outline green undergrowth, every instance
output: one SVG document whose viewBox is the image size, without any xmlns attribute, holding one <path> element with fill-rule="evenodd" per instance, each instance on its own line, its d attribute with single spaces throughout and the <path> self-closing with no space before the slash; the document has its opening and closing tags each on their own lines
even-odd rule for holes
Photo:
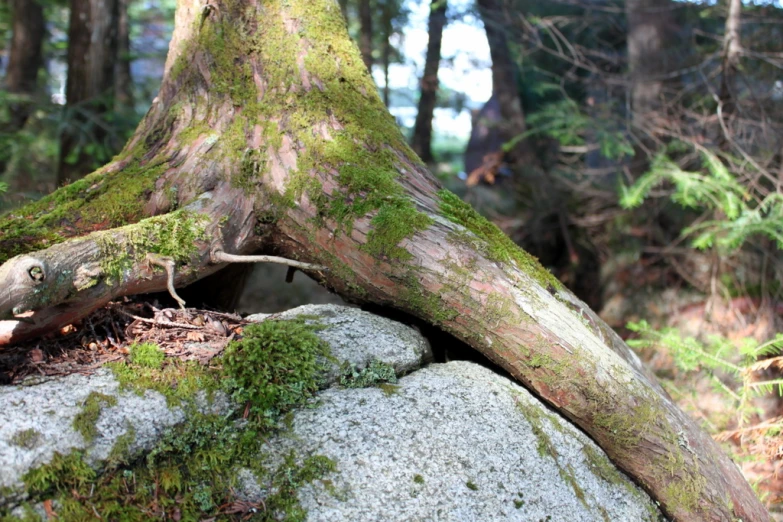
<svg viewBox="0 0 783 522">
<path fill-rule="evenodd" d="M 298 502 L 296 492 L 298 488 L 336 470 L 335 463 L 320 455 L 300 456 L 293 452 L 284 456 L 278 465 L 262 467 L 260 453 L 264 441 L 275 431 L 282 428 L 281 415 L 308 401 L 317 390 L 325 359 L 329 357 L 328 346 L 313 333 L 320 327 L 300 318 L 290 321 L 268 321 L 246 327 L 241 340 L 230 343 L 223 356 L 206 367 L 162 356 L 162 351 L 151 343 L 135 345 L 127 362 L 115 363 L 111 366 L 122 386 L 144 394 L 147 390 L 158 391 L 185 410 L 188 421 L 167 431 L 159 442 L 142 456 L 131 454 L 136 432 L 131 427 L 117 441 L 99 474 L 88 465 L 82 453 L 58 454 L 48 463 L 27 473 L 24 480 L 31 502 L 50 499 L 60 521 L 99 520 L 206 520 L 244 520 L 249 512 L 229 514 L 238 486 L 238 469 L 248 469 L 268 492 L 263 504 L 257 505 L 253 520 L 304 520 L 305 513 Z M 237 408 L 218 413 L 203 413 L 196 408 L 199 391 L 213 392 L 219 389 L 231 395 Z M 84 408 L 92 413 L 112 402 L 97 396 L 86 401 L 96 405 Z M 0 509 L 0 519 L 13 520 L 8 512 Z"/>
<path fill-rule="evenodd" d="M 165 358 L 165 354 L 161 348 L 155 343 L 134 343 L 129 348 L 129 361 L 134 365 L 141 367 L 156 369 L 160 369 Z"/>
</svg>

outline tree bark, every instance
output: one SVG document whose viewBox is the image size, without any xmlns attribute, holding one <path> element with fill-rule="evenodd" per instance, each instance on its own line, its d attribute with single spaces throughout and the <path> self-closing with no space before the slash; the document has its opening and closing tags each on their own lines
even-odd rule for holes
<svg viewBox="0 0 783 522">
<path fill-rule="evenodd" d="M 392 53 L 391 39 L 393 32 L 393 23 L 392 2 L 395 0 L 383 0 L 382 13 L 383 38 L 381 52 L 381 64 L 384 76 L 383 99 L 385 106 L 389 108 L 390 100 L 389 72 Z"/>
<path fill-rule="evenodd" d="M 637 138 L 636 153 L 631 165 L 631 172 L 635 178 L 647 171 L 650 156 L 654 153 L 656 128 L 666 128 L 667 123 L 663 119 L 665 88 L 667 84 L 666 75 L 674 69 L 675 62 L 672 56 L 676 47 L 676 23 L 672 13 L 676 5 L 670 0 L 626 0 L 626 12 L 628 31 L 627 37 L 628 59 L 630 79 L 631 123 Z"/>
<path fill-rule="evenodd" d="M 8 65 L 4 82 L 4 88 L 14 98 L 9 101 L 7 120 L 0 124 L 0 133 L 11 134 L 17 132 L 25 126 L 34 107 L 33 101 L 38 85 L 38 74 L 43 63 L 42 48 L 43 40 L 46 33 L 43 9 L 38 0 L 13 0 L 9 3 L 12 19 L 12 33 Z M 12 154 L 12 150 L 0 151 L 0 175 L 6 171 L 7 163 Z M 18 177 L 12 180 L 13 185 L 17 183 Z"/>
<path fill-rule="evenodd" d="M 102 115 L 113 107 L 113 93 L 118 44 L 117 38 L 119 18 L 119 0 L 71 0 L 71 8 L 68 38 L 68 75 L 66 85 L 66 112 L 69 116 L 67 125 L 62 134 L 60 142 L 60 159 L 57 178 L 58 185 L 79 179 L 91 170 L 95 162 L 93 156 L 84 149 L 87 143 L 103 143 L 107 135 L 106 129 L 101 119 Z"/>
<path fill-rule="evenodd" d="M 741 30 L 741 14 L 742 4 L 741 0 L 728 0 L 728 12 L 725 25 L 725 31 L 723 45 L 723 59 L 721 85 L 720 91 L 721 115 L 725 118 L 734 112 L 733 91 L 732 86 L 742 52 L 740 28 Z M 729 143 L 725 136 L 720 144 L 724 149 Z"/>
<path fill-rule="evenodd" d="M 447 0 L 432 0 L 428 25 L 429 38 L 423 75 L 420 81 L 420 96 L 417 115 L 415 122 L 411 144 L 414 151 L 425 163 L 431 163 L 433 159 L 431 148 L 432 130 L 432 122 L 439 86 L 438 73 L 441 56 L 441 49 L 443 30 L 446 24 Z"/>
<path fill-rule="evenodd" d="M 451 193 L 444 191 L 408 146 L 381 101 L 360 56 L 347 35 L 338 4 L 332 0 L 298 1 L 212 0 L 207 8 L 200 0 L 182 0 L 179 5 L 163 86 L 132 140 L 114 161 L 90 176 L 0 219 L 0 256 L 19 255 L 0 265 L 0 279 L 6 283 L 0 298 L 0 343 L 6 344 L 48 332 L 74 321 L 117 296 L 166 289 L 167 274 L 149 260 L 165 258 L 176 264 L 175 284 L 181 287 L 227 266 L 222 252 L 231 254 L 270 253 L 327 266 L 307 273 L 353 302 L 393 307 L 440 327 L 480 351 L 592 437 L 615 462 L 658 500 L 664 512 L 678 520 L 770 520 L 768 515 L 739 471 L 714 441 L 681 412 L 617 335 L 523 251 Z"/>
<path fill-rule="evenodd" d="M 360 29 L 359 46 L 362 58 L 366 67 L 371 70 L 374 61 L 372 53 L 373 49 L 373 26 L 372 7 L 371 0 L 359 0 L 358 10 L 360 25 Z"/>
<path fill-rule="evenodd" d="M 511 55 L 505 31 L 504 22 L 507 18 L 503 15 L 501 4 L 496 0 L 477 0 L 477 4 L 485 29 L 490 50 L 492 62 L 493 96 L 497 99 L 503 121 L 499 129 L 501 137 L 506 144 L 515 140 L 515 144 L 506 154 L 507 159 L 512 163 L 524 163 L 531 158 L 524 141 L 515 139 L 522 135 L 526 129 L 526 122 L 517 83 L 518 68 Z"/>
<path fill-rule="evenodd" d="M 38 0 L 14 0 L 9 3 L 12 11 L 12 37 L 4 86 L 9 93 L 17 97 L 9 106 L 9 121 L 3 125 L 3 132 L 8 133 L 20 130 L 25 124 L 32 110 L 32 97 L 35 93 L 38 83 L 37 79 L 39 71 L 43 63 L 42 50 L 43 37 L 46 33 L 43 9 Z"/>
<path fill-rule="evenodd" d="M 130 19 L 128 10 L 131 0 L 118 0 L 117 51 L 117 56 L 115 64 L 114 81 L 114 92 L 115 112 L 126 113 L 133 110 L 134 97 L 133 97 L 131 67 L 130 28 Z"/>
</svg>

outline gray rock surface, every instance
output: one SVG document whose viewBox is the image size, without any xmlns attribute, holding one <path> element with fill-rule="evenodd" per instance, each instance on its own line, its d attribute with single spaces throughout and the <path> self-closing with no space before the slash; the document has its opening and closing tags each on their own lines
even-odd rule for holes
<svg viewBox="0 0 783 522">
<path fill-rule="evenodd" d="M 81 450 L 88 463 L 98 469 L 124 434 L 133 433 L 128 451 L 134 455 L 150 450 L 169 428 L 186 421 L 183 408 L 169 406 L 162 394 L 148 390 L 142 397 L 131 391 L 120 392 L 118 382 L 109 369 L 100 369 L 91 375 L 73 375 L 39 381 L 31 380 L 22 386 L 0 386 L 0 461 L 0 491 L 5 487 L 17 490 L 23 486 L 22 478 L 27 472 L 50 462 L 57 452 L 64 455 Z M 400 323 L 345 306 L 327 305 L 307 305 L 273 316 L 282 319 L 291 319 L 300 315 L 317 316 L 317 321 L 326 327 L 316 333 L 329 344 L 335 361 L 331 361 L 324 381 L 330 384 L 337 382 L 341 373 L 341 364 L 346 361 L 361 369 L 376 358 L 394 367 L 398 374 L 418 368 L 432 357 L 428 343 L 416 330 Z M 74 427 L 74 418 L 83 411 L 85 402 L 93 392 L 116 398 L 116 405 L 103 405 L 95 425 L 96 433 L 93 440 L 87 441 Z M 201 411 L 219 413 L 229 411 L 231 407 L 225 394 L 216 393 L 211 405 L 199 400 Z M 7 495 L 0 493 L 0 506 L 22 497 L 16 494 Z"/>
<path fill-rule="evenodd" d="M 329 304 L 325 305 L 305 305 L 277 314 L 257 314 L 246 317 L 251 321 L 261 321 L 268 318 L 291 319 L 300 316 L 318 317 L 314 320 L 327 327 L 315 333 L 330 345 L 332 355 L 338 362 L 332 363 L 327 371 L 326 382 L 331 383 L 336 382 L 341 373 L 341 364 L 346 361 L 358 369 L 363 369 L 375 359 L 392 366 L 398 374 L 411 372 L 432 360 L 432 351 L 427 341 L 413 327 L 351 307 Z"/>
<path fill-rule="evenodd" d="M 293 449 L 301 460 L 311 455 L 324 455 L 336 461 L 338 471 L 299 490 L 299 498 L 311 521 L 554 521 L 630 521 L 657 520 L 658 510 L 650 499 L 611 464 L 602 451 L 579 431 L 549 411 L 521 387 L 483 367 L 467 362 L 460 361 L 433 365 L 400 379 L 397 391 L 390 395 L 379 389 L 330 389 L 320 393 L 320 407 L 296 411 L 291 431 L 268 442 L 268 465 L 275 466 Z M 245 495 L 252 500 L 262 496 L 267 485 L 255 483 L 248 472 L 243 474 Z"/>
<path fill-rule="evenodd" d="M 56 453 L 67 455 L 76 450 L 82 450 L 87 462 L 96 467 L 107 458 L 120 437 L 130 432 L 134 434 L 128 449 L 132 454 L 151 449 L 168 428 L 185 421 L 185 413 L 181 407 L 169 407 L 163 394 L 148 390 L 142 396 L 130 391 L 121 392 L 117 381 L 109 369 L 100 369 L 91 375 L 75 374 L 60 378 L 53 378 L 37 382 L 28 380 L 24 385 L 0 387 L 0 486 L 16 489 L 22 487 L 22 477 L 30 470 L 50 462 Z M 117 399 L 115 405 L 103 405 L 95 424 L 96 434 L 92 441 L 86 440 L 74 427 L 74 418 L 83 411 L 85 402 L 93 392 Z M 199 400 L 201 410 L 218 413 L 226 410 L 228 402 L 224 394 L 216 393 L 211 404 Z M 0 498 L 0 505 L 9 499 Z"/>
<path fill-rule="evenodd" d="M 460 361 L 419 368 L 432 357 L 429 345 L 415 329 L 353 308 L 330 305 L 302 307 L 274 316 L 287 319 L 300 315 L 314 316 L 327 328 L 316 333 L 329 343 L 337 363 L 329 370 L 332 382 L 338 379 L 342 360 L 361 368 L 376 359 L 394 366 L 398 373 L 413 371 L 394 387 L 353 389 L 331 388 L 318 393 L 317 407 L 295 411 L 291 429 L 269 440 L 263 460 L 268 469 L 275 468 L 292 449 L 300 460 L 312 455 L 324 455 L 336 461 L 338 471 L 300 489 L 299 498 L 311 521 L 431 521 L 648 520 L 658 512 L 653 503 L 608 461 L 604 454 L 579 431 L 546 409 L 519 386 L 481 366 Z M 131 391 L 123 391 L 110 371 L 102 368 L 90 376 L 76 375 L 0 388 L 0 492 L 0 506 L 18 501 L 19 494 L 7 495 L 7 488 L 18 489 L 25 472 L 51 461 L 55 453 L 83 452 L 88 462 L 98 468 L 125 434 L 134 433 L 129 450 L 137 455 L 153 447 L 169 427 L 187 421 L 183 408 L 168 405 L 161 394 L 147 390 L 142 397 Z M 115 398 L 116 404 L 103 404 L 95 426 L 96 438 L 88 441 L 73 427 L 73 422 L 92 392 Z M 262 500 L 269 487 L 246 470 L 239 477 L 248 500 Z M 201 411 L 227 412 L 231 407 L 225 396 L 217 393 L 212 404 L 198 400 Z"/>
</svg>

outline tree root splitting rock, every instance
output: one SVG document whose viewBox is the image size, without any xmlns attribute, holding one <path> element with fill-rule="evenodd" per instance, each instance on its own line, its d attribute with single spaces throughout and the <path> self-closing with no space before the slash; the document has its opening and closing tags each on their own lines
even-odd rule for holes
<svg viewBox="0 0 783 522">
<path fill-rule="evenodd" d="M 766 521 L 770 517 L 738 470 L 718 445 L 674 404 L 646 368 L 614 332 L 502 232 L 442 186 L 409 149 L 348 36 L 340 9 L 332 0 L 299 2 L 214 0 L 205 18 L 201 0 L 179 0 L 172 41 L 161 91 L 123 153 L 111 165 L 0 221 L 0 254 L 31 252 L 0 265 L 0 319 L 0 346 L 57 330 L 117 297 L 183 287 L 227 266 L 214 252 L 242 255 L 276 254 L 329 267 L 329 271 L 306 269 L 322 284 L 354 302 L 395 308 L 440 328 L 482 353 L 595 440 L 616 464 L 653 495 L 667 515 L 681 521 L 723 520 Z M 153 270 L 145 260 L 148 252 L 173 259 L 175 271 Z M 30 311 L 34 325 L 14 317 Z M 119 206 L 115 196 L 136 201 Z M 118 223 L 135 223 L 97 232 Z"/>
</svg>

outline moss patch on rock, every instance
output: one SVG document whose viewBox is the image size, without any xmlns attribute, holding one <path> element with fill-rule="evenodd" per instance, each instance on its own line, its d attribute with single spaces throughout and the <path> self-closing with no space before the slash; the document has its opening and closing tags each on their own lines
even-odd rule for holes
<svg viewBox="0 0 783 522">
<path fill-rule="evenodd" d="M 117 403 L 117 397 L 93 391 L 88 395 L 83 404 L 82 411 L 75 416 L 73 420 L 73 426 L 76 431 L 80 433 L 87 442 L 91 442 L 96 437 L 97 433 L 96 423 L 103 408 L 107 406 L 115 406 Z"/>
<path fill-rule="evenodd" d="M 209 395 L 219 388 L 220 382 L 220 374 L 213 369 L 206 368 L 193 361 L 185 361 L 175 358 L 170 358 L 157 367 L 148 365 L 150 358 L 143 358 L 141 364 L 134 363 L 133 360 L 109 363 L 107 366 L 111 369 L 115 377 L 119 381 L 121 390 L 131 390 L 142 396 L 147 390 L 159 392 L 165 397 L 169 405 L 174 406 L 192 402 L 197 392 L 202 391 Z"/>
<path fill-rule="evenodd" d="M 32 449 L 36 447 L 42 439 L 43 435 L 37 430 L 33 428 L 22 430 L 15 433 L 11 440 L 11 443 L 16 446 L 22 447 L 28 449 Z"/>
<path fill-rule="evenodd" d="M 133 364 L 142 367 L 157 369 L 161 368 L 166 355 L 159 346 L 153 343 L 134 343 L 129 348 L 129 361 Z"/>
<path fill-rule="evenodd" d="M 243 341 L 230 343 L 222 359 L 224 373 L 228 378 L 227 385 L 232 388 L 232 397 L 237 403 L 249 405 L 249 415 L 259 420 L 275 416 L 310 397 L 318 389 L 326 358 L 329 353 L 328 344 L 313 333 L 319 326 L 306 323 L 304 317 L 288 321 L 267 321 L 246 326 Z"/>
<path fill-rule="evenodd" d="M 305 515 L 296 495 L 297 489 L 336 470 L 336 464 L 324 456 L 287 454 L 280 465 L 267 469 L 260 466 L 259 452 L 269 433 L 278 428 L 281 415 L 306 402 L 317 389 L 329 347 L 314 334 L 319 326 L 305 323 L 305 317 L 289 321 L 268 321 L 246 327 L 241 340 L 233 342 L 222 358 L 214 359 L 210 367 L 195 367 L 172 358 L 160 361 L 158 346 L 145 347 L 128 363 L 114 364 L 113 368 L 122 385 L 142 393 L 149 389 L 162 393 L 187 410 L 187 422 L 168 431 L 153 449 L 140 458 L 129 453 L 136 434 L 131 430 L 118 439 L 100 475 L 88 465 L 81 452 L 55 456 L 50 462 L 26 474 L 24 481 L 32 502 L 53 498 L 59 520 L 65 521 L 94 519 L 127 520 L 162 519 L 199 520 L 207 518 L 229 519 L 251 513 L 232 513 L 238 470 L 249 469 L 265 486 L 268 496 L 256 507 L 255 520 L 303 520 Z M 237 409 L 220 415 L 199 413 L 194 399 L 199 391 L 220 388 L 236 400 Z M 111 401 L 97 393 L 88 399 L 89 423 L 93 427 L 101 408 Z M 0 517 L 11 518 L 7 509 L 0 507 Z"/>
</svg>

